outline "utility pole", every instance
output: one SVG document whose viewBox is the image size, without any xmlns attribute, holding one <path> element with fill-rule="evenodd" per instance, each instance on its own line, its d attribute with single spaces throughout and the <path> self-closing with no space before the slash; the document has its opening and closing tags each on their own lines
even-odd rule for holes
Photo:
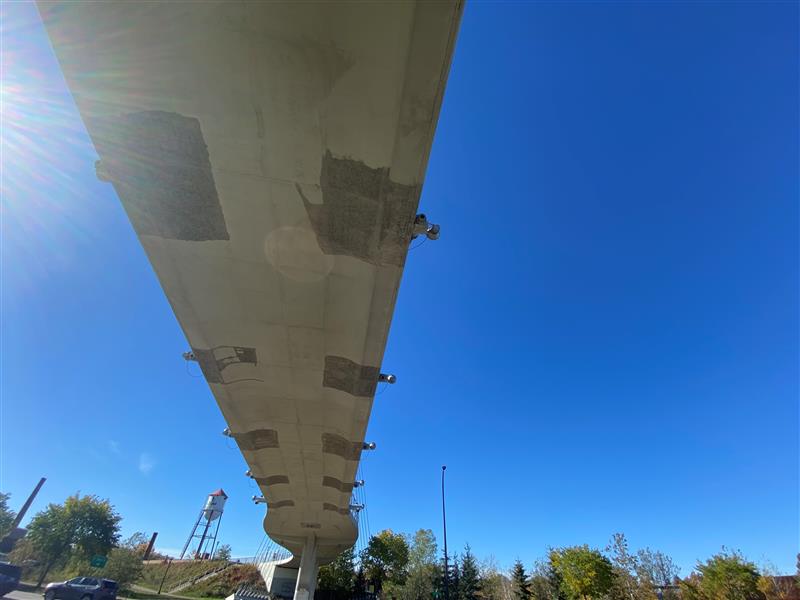
<svg viewBox="0 0 800 600">
<path fill-rule="evenodd" d="M 442 512 L 444 536 L 444 588 L 445 600 L 449 600 L 449 574 L 448 561 L 447 538 L 446 521 L 445 498 L 445 477 L 446 465 L 442 465 L 442 472 L 441 484 L 442 490 Z"/>
<path fill-rule="evenodd" d="M 170 556 L 168 560 L 166 568 L 158 589 L 157 594 L 158 595 L 160 596 L 167 575 L 170 568 L 172 564 L 173 560 Z"/>
</svg>

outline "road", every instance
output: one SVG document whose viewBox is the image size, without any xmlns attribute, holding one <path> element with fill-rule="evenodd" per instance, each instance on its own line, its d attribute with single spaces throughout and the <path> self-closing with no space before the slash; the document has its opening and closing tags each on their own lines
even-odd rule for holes
<svg viewBox="0 0 800 600">
<path fill-rule="evenodd" d="M 33 592 L 20 590 L 16 590 L 3 597 L 6 600 L 42 600 L 43 596 L 42 592 Z M 164 594 L 163 596 L 164 600 L 169 600 L 170 598 L 173 600 L 194 600 L 184 596 L 175 595 L 175 596 Z M 149 595 L 155 597 L 155 592 L 136 586 L 138 592 L 143 592 L 145 593 L 138 596 Z M 127 598 L 119 595 L 116 600 L 130 600 Z"/>
<path fill-rule="evenodd" d="M 31 592 L 16 590 L 11 592 L 5 596 L 6 599 L 17 600 L 42 600 L 42 596 L 41 592 Z"/>
</svg>

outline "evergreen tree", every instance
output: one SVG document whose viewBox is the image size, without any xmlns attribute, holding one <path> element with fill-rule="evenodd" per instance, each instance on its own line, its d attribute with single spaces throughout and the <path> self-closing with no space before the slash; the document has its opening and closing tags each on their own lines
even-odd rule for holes
<svg viewBox="0 0 800 600">
<path fill-rule="evenodd" d="M 461 558 L 456 554 L 453 554 L 452 563 L 450 566 L 450 571 L 449 594 L 451 599 L 456 599 L 460 598 L 461 590 L 461 576 L 459 563 Z"/>
<path fill-rule="evenodd" d="M 467 543 L 460 562 L 460 575 L 458 600 L 478 600 L 480 589 L 480 578 L 478 565 L 469 545 Z"/>
<path fill-rule="evenodd" d="M 459 559 L 458 555 L 448 556 L 447 565 L 447 569 L 445 570 L 444 556 L 439 564 L 439 575 L 436 588 L 438 598 L 443 599 L 447 597 L 451 600 L 458 600 L 460 591 L 460 581 L 461 577 L 459 565 Z"/>
<path fill-rule="evenodd" d="M 531 596 L 530 583 L 524 567 L 521 561 L 518 558 L 512 569 L 511 575 L 512 583 L 512 588 L 515 600 L 529 600 Z"/>
</svg>

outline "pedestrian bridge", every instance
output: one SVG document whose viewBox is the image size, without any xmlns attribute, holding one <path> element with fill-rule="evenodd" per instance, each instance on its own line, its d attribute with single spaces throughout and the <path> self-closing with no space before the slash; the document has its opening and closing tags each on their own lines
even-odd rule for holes
<svg viewBox="0 0 800 600">
<path fill-rule="evenodd" d="M 285 567 L 301 569 L 294 592 L 296 598 L 312 597 L 317 568 L 354 544 L 359 534 L 350 503 L 368 423 L 398 289 L 412 235 L 434 233 L 423 218 L 417 218 L 421 190 L 462 9 L 461 1 L 353 2 L 115 2 L 38 1 L 38 5 L 61 67 L 98 153 L 97 175 L 114 186 L 190 345 L 190 358 L 198 362 L 267 505 L 264 528 L 270 538 L 293 553 Z"/>
</svg>

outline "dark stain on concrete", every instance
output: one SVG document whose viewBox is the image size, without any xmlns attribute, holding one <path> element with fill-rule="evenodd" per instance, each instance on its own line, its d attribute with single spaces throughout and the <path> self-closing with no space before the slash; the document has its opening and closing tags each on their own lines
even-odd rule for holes
<svg viewBox="0 0 800 600">
<path fill-rule="evenodd" d="M 378 367 L 366 366 L 361 365 L 344 357 L 329 355 L 325 357 L 325 365 L 323 375 L 323 386 L 340 390 L 361 397 L 372 397 L 375 393 L 378 378 L 380 373 Z"/>
<path fill-rule="evenodd" d="M 214 180 L 208 152 L 198 119 L 164 111 L 147 111 L 98 119 L 89 124 L 95 146 L 101 158 L 97 168 L 99 178 L 112 182 L 138 235 L 151 235 L 171 239 L 193 241 L 228 240 L 229 236 Z"/>
<path fill-rule="evenodd" d="M 222 371 L 231 364 L 246 363 L 257 365 L 257 356 L 255 348 L 240 347 L 232 346 L 219 346 L 211 349 L 191 348 L 206 379 L 210 383 L 226 383 L 222 374 Z"/>
<path fill-rule="evenodd" d="M 352 492 L 353 488 L 354 487 L 352 483 L 346 483 L 336 478 L 331 477 L 327 476 L 323 476 L 322 485 L 326 487 L 330 487 L 342 492 Z"/>
<path fill-rule="evenodd" d="M 276 509 L 286 507 L 291 507 L 295 506 L 294 500 L 281 500 L 283 501 L 273 502 L 272 503 L 268 502 L 267 505 L 269 509 Z"/>
<path fill-rule="evenodd" d="M 275 476 L 261 477 L 254 477 L 254 478 L 258 485 L 271 486 L 281 484 L 287 484 L 290 482 L 288 477 L 284 475 L 273 475 Z"/>
<path fill-rule="evenodd" d="M 358 461 L 363 447 L 363 442 L 352 442 L 341 436 L 336 434 L 326 433 L 322 433 L 322 452 L 325 453 L 337 455 L 349 461 Z"/>
<path fill-rule="evenodd" d="M 419 186 L 410 186 L 391 181 L 388 168 L 371 168 L 361 162 L 347 158 L 335 158 L 329 151 L 323 156 L 320 182 L 323 204 L 310 203 L 300 185 L 296 186 L 302 199 L 322 253 L 333 255 L 349 255 L 373 264 L 402 266 L 412 234 L 413 222 L 418 204 Z"/>
<path fill-rule="evenodd" d="M 253 451 L 270 448 L 279 448 L 278 431 L 271 429 L 258 429 L 242 433 L 233 434 L 233 436 L 243 451 Z"/>
</svg>

